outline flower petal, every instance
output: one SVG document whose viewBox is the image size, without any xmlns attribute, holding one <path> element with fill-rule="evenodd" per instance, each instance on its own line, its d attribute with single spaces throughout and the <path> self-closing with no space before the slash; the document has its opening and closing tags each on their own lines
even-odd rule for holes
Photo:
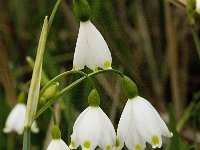
<svg viewBox="0 0 200 150">
<path fill-rule="evenodd" d="M 115 146 L 116 140 L 116 135 L 115 130 L 110 120 L 107 115 L 103 112 L 101 108 L 98 109 L 100 109 L 100 113 L 102 114 L 100 114 L 102 118 L 101 123 L 102 121 L 101 125 L 102 123 L 102 134 L 101 141 L 99 145 L 99 146 L 105 150 L 109 149 L 110 150 Z"/>
<path fill-rule="evenodd" d="M 61 139 L 57 139 L 59 140 L 52 140 L 48 146 L 47 150 L 70 150 L 66 143 Z"/>
<path fill-rule="evenodd" d="M 75 69 L 79 70 L 84 68 L 86 61 L 88 53 L 89 47 L 86 36 L 84 24 L 81 21 L 80 24 L 79 32 L 76 44 L 74 56 L 73 63 L 74 70 Z"/>
<path fill-rule="evenodd" d="M 97 66 L 102 68 L 105 69 L 111 68 L 112 59 L 110 51 L 107 44 L 104 39 L 100 32 L 99 32 L 93 24 L 89 21 L 85 22 L 85 29 L 87 37 L 87 40 L 90 47 L 90 53 L 89 51 L 91 57 L 94 57 L 94 61 L 93 63 Z M 109 61 L 110 65 L 105 65 L 107 61 L 108 63 Z M 91 64 L 88 63 L 87 65 L 90 65 L 88 66 L 89 68 Z"/>
<path fill-rule="evenodd" d="M 117 132 L 117 140 L 116 147 L 120 150 L 124 145 L 126 135 L 128 131 L 129 125 L 130 127 L 131 119 L 131 107 L 132 105 L 130 100 L 128 100 L 123 111 L 118 125 Z"/>
<path fill-rule="evenodd" d="M 146 104 L 146 100 L 138 96 L 132 100 L 133 108 L 134 109 L 132 109 L 135 120 L 136 127 L 140 135 L 148 142 L 152 144 L 152 136 L 156 136 L 155 135 L 159 137 L 161 136 L 161 133 L 159 125 L 157 122 L 157 119 L 155 115 L 152 111 L 152 108 L 147 105 Z"/>
</svg>

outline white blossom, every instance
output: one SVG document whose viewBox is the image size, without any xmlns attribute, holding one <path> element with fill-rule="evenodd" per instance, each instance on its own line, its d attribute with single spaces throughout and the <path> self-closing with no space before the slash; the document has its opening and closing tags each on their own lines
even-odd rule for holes
<svg viewBox="0 0 200 150">
<path fill-rule="evenodd" d="M 73 133 L 71 136 L 71 143 L 69 147 L 72 149 L 76 149 L 80 144 L 82 148 L 82 149 L 89 150 L 94 150 L 97 146 L 97 145 L 104 150 L 111 150 L 115 146 L 116 138 L 116 134 L 113 126 L 110 120 L 100 107 L 92 107 L 90 106 L 82 112 L 77 119 L 74 125 L 73 129 Z"/>
<path fill-rule="evenodd" d="M 169 131 L 169 130 L 164 122 L 161 118 L 158 113 L 152 105 L 146 100 L 141 97 L 137 96 L 137 97 L 128 100 L 123 111 L 118 125 L 117 134 L 117 149 L 119 150 L 123 147 L 125 142 L 125 144 L 129 150 L 141 150 L 145 149 L 146 145 L 146 142 L 150 143 L 154 149 L 155 148 L 158 147 L 159 149 L 162 145 L 162 136 L 170 137 L 174 135 Z"/>
<path fill-rule="evenodd" d="M 25 104 L 19 103 L 12 109 L 12 110 L 9 115 L 6 121 L 5 128 L 4 127 L 3 132 L 8 133 L 13 132 L 11 131 L 15 131 L 19 134 L 22 134 L 23 133 L 25 120 L 26 108 Z M 34 121 L 31 128 L 32 132 L 36 133 L 40 131 L 39 130 L 35 121 Z"/>
<path fill-rule="evenodd" d="M 52 140 L 48 146 L 47 150 L 70 150 L 66 143 L 61 139 L 52 139 Z"/>
<path fill-rule="evenodd" d="M 73 68 L 78 70 L 83 69 L 85 65 L 92 70 L 96 70 L 99 67 L 103 69 L 107 69 L 111 68 L 112 59 L 110 51 L 106 42 L 101 34 L 92 23 L 89 20 L 85 22 L 80 22 L 80 25 L 78 37 L 75 50 L 73 64 Z"/>
</svg>

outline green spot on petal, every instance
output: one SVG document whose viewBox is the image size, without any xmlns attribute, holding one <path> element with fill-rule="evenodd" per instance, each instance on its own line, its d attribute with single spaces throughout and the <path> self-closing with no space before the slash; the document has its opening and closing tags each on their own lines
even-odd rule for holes
<svg viewBox="0 0 200 150">
<path fill-rule="evenodd" d="M 104 66 L 106 69 L 111 68 L 111 63 L 109 61 L 105 61 L 104 64 Z"/>
<path fill-rule="evenodd" d="M 74 64 L 72 70 L 76 70 L 76 66 Z"/>
<path fill-rule="evenodd" d="M 75 147 L 75 143 L 74 140 L 71 140 L 70 146 L 73 147 Z"/>
<path fill-rule="evenodd" d="M 111 150 L 111 146 L 109 145 L 108 144 L 106 149 L 108 150 Z"/>
<path fill-rule="evenodd" d="M 84 145 L 84 148 L 90 148 L 90 143 L 91 145 L 90 141 L 85 141 L 83 145 Z"/>
<path fill-rule="evenodd" d="M 97 72 L 98 71 L 98 67 L 95 67 L 94 72 Z"/>
<path fill-rule="evenodd" d="M 138 144 L 135 145 L 135 150 L 142 150 L 140 145 Z"/>
<path fill-rule="evenodd" d="M 119 139 L 116 139 L 116 147 L 120 146 L 120 142 Z"/>
<path fill-rule="evenodd" d="M 151 138 L 154 145 L 159 145 L 159 139 L 157 135 L 153 135 L 155 136 L 151 136 L 153 137 Z"/>
</svg>

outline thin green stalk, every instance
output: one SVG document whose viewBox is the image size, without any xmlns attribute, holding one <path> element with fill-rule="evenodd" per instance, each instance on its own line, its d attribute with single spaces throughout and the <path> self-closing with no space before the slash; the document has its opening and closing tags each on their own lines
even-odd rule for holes
<svg viewBox="0 0 200 150">
<path fill-rule="evenodd" d="M 48 26 L 49 24 L 48 29 L 48 33 L 49 33 L 52 23 L 54 19 L 56 13 L 59 5 L 61 1 L 62 0 L 57 0 L 57 1 L 54 7 L 49 20 L 49 22 Z"/>
<path fill-rule="evenodd" d="M 25 126 L 24 128 L 24 132 L 23 143 L 23 150 L 30 150 L 30 140 L 31 128 L 29 126 Z"/>
<path fill-rule="evenodd" d="M 192 25 L 191 27 L 192 33 L 195 43 L 197 49 L 197 53 L 198 53 L 200 59 L 200 41 L 197 30 L 195 26 L 196 25 Z"/>
<path fill-rule="evenodd" d="M 85 76 L 75 81 L 69 85 L 60 92 L 54 97 L 47 102 L 42 108 L 40 108 L 36 114 L 35 119 L 36 119 L 47 109 L 54 103 L 58 100 L 58 98 L 65 94 L 65 93 L 79 84 L 85 79 L 88 77 Z M 118 74 L 122 77 L 124 76 L 123 73 L 120 72 L 120 71 L 113 69 L 110 69 L 106 70 L 102 70 L 95 72 L 92 73 L 87 76 L 89 77 L 96 76 L 96 75 L 107 72 L 113 73 L 117 73 Z M 70 71 L 66 71 L 68 72 L 65 72 L 61 74 L 53 79 L 47 84 L 49 84 L 60 78 L 60 77 L 70 73 Z"/>
<path fill-rule="evenodd" d="M 52 85 L 50 84 L 56 81 L 65 76 L 72 74 L 80 74 L 86 77 L 91 83 L 95 88 L 95 84 L 94 83 L 89 76 L 85 73 L 81 71 L 77 70 L 69 70 L 71 71 L 67 71 L 63 73 L 62 73 L 55 77 L 45 85 L 42 89 L 40 93 L 41 94 L 50 86 L 48 85 Z"/>
<path fill-rule="evenodd" d="M 53 118 L 54 124 L 55 125 L 57 125 L 57 121 L 56 116 L 52 107 L 50 105 L 49 109 L 51 112 Z"/>
</svg>

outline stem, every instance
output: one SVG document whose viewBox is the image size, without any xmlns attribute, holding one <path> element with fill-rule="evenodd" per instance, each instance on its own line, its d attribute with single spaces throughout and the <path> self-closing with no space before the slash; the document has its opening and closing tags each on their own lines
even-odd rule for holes
<svg viewBox="0 0 200 150">
<path fill-rule="evenodd" d="M 192 25 L 191 27 L 192 33 L 195 43 L 197 49 L 197 53 L 198 53 L 200 59 L 200 41 L 197 30 L 195 26 L 196 25 Z"/>
<path fill-rule="evenodd" d="M 30 150 L 30 139 L 31 135 L 30 137 L 31 133 L 31 128 L 29 126 L 25 126 L 24 128 L 24 132 L 23 143 L 23 150 Z"/>
<path fill-rule="evenodd" d="M 49 110 L 51 111 L 54 123 L 54 125 L 58 125 L 57 124 L 56 116 L 52 107 L 50 105 Z"/>
<path fill-rule="evenodd" d="M 59 75 L 55 77 L 44 86 L 41 91 L 40 94 L 44 94 L 42 93 L 48 88 L 50 84 L 56 81 L 65 76 L 72 74 L 80 74 L 86 77 L 91 83 L 95 88 L 95 84 L 94 83 L 89 76 L 85 73 L 81 71 L 77 70 L 70 70 L 72 71 L 67 71 L 63 73 L 62 73 Z"/>
<path fill-rule="evenodd" d="M 40 108 L 36 114 L 35 119 L 36 119 L 47 109 L 55 102 L 56 102 L 58 98 L 65 94 L 65 92 L 66 92 L 82 82 L 83 80 L 87 78 L 87 76 L 85 76 L 75 81 L 69 85 L 65 88 L 59 93 L 54 97 L 47 102 L 42 108 Z M 88 77 L 96 76 L 96 75 L 107 72 L 114 73 L 116 73 L 122 77 L 124 76 L 124 74 L 117 70 L 113 69 L 108 69 L 106 70 L 102 70 L 95 72 L 89 74 Z M 51 80 L 42 90 L 52 82 L 53 82 L 58 79 L 62 76 L 66 75 L 73 72 L 72 71 L 75 71 L 73 70 L 71 71 L 69 71 L 63 73 Z"/>
<path fill-rule="evenodd" d="M 54 7 L 49 20 L 49 22 L 48 26 L 49 24 L 48 29 L 48 33 L 49 33 L 52 23 L 54 19 L 56 13 L 59 5 L 61 1 L 62 0 L 57 0 L 57 1 Z"/>
</svg>

